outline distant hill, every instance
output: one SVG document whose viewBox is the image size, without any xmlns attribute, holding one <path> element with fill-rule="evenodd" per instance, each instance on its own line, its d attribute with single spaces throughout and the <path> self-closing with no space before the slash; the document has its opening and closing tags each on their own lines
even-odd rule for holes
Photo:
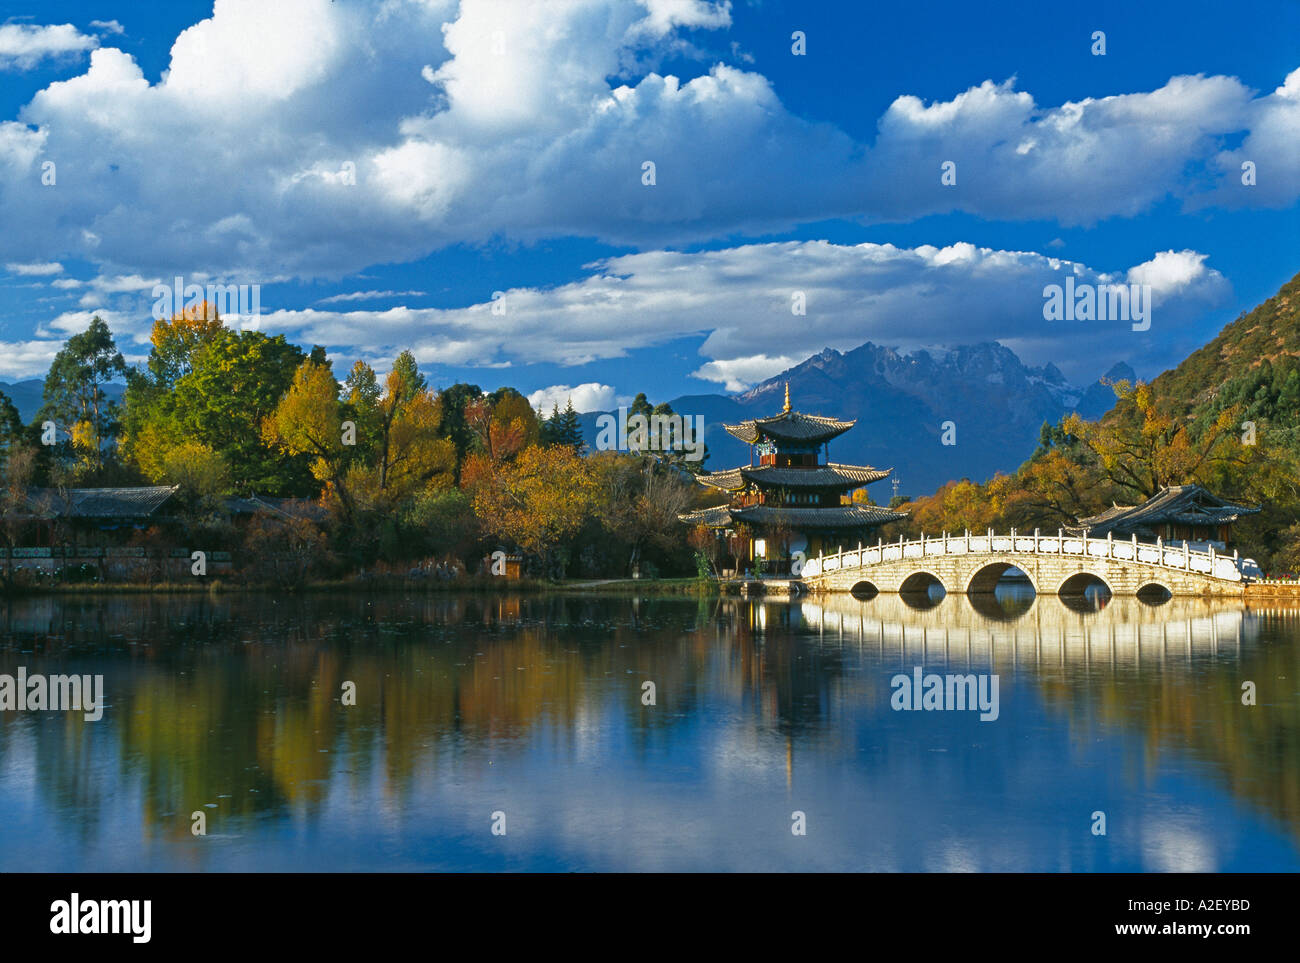
<svg viewBox="0 0 1300 963">
<path fill-rule="evenodd" d="M 1000 471 L 1014 471 L 1033 451 L 1043 421 L 1054 422 L 1073 409 L 1090 418 L 1098 417 L 1114 404 L 1114 392 L 1099 383 L 1083 388 L 1068 383 L 1055 366 L 1027 367 L 1012 350 L 996 343 L 984 343 L 935 352 L 902 353 L 869 343 L 844 353 L 828 349 L 737 396 L 714 394 L 691 395 L 669 400 L 676 413 L 705 416 L 708 468 L 715 470 L 746 463 L 749 448 L 725 433 L 723 424 L 780 412 L 788 380 L 793 407 L 804 412 L 858 419 L 858 426 L 830 444 L 833 460 L 897 468 L 901 494 L 927 494 L 951 479 L 967 477 L 980 481 Z M 594 447 L 598 412 L 581 415 L 586 442 Z M 942 445 L 943 422 L 956 424 L 956 446 Z M 888 501 L 893 489 L 883 481 L 871 489 L 876 501 Z M 1107 377 L 1132 379 L 1133 371 L 1126 365 L 1116 365 Z"/>
<path fill-rule="evenodd" d="M 43 403 L 43 379 L 31 379 L 13 383 L 0 382 L 0 390 L 11 399 L 17 408 L 24 423 L 30 423 L 35 417 Z M 104 393 L 111 400 L 120 402 L 126 387 L 120 384 L 109 384 L 104 386 Z"/>
</svg>

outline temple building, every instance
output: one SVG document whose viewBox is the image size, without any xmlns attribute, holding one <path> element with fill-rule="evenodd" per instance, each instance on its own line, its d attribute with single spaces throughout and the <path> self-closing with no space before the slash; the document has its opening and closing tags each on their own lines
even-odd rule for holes
<svg viewBox="0 0 1300 963">
<path fill-rule="evenodd" d="M 1097 515 L 1079 519 L 1076 533 L 1092 537 L 1130 538 L 1135 536 L 1141 541 L 1204 543 L 1213 544 L 1218 550 L 1225 550 L 1230 545 L 1231 527 L 1241 516 L 1259 513 L 1260 508 L 1237 505 L 1215 495 L 1198 485 L 1193 484 L 1165 488 L 1141 504 L 1133 506 L 1115 506 Z"/>
<path fill-rule="evenodd" d="M 740 564 L 774 574 L 790 573 L 792 559 L 801 554 L 804 559 L 876 538 L 876 529 L 907 514 L 853 501 L 852 493 L 888 476 L 892 470 L 830 462 L 828 442 L 851 429 L 857 422 L 792 411 L 787 383 L 783 412 L 773 416 L 724 426 L 727 432 L 750 446 L 750 465 L 701 475 L 697 480 L 728 495 L 729 502 L 679 516 L 687 525 L 706 525 L 721 539 L 747 532 L 747 550 Z"/>
</svg>

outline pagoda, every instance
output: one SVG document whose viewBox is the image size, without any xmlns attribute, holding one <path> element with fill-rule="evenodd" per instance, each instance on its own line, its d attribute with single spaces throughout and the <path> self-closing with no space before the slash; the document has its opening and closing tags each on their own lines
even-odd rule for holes
<svg viewBox="0 0 1300 963">
<path fill-rule="evenodd" d="M 853 501 L 853 492 L 888 476 L 892 470 L 830 462 L 828 442 L 853 428 L 857 422 L 792 411 L 787 382 L 783 409 L 778 415 L 723 426 L 728 433 L 750 446 L 750 465 L 699 475 L 697 480 L 730 496 L 727 503 L 678 516 L 685 524 L 709 526 L 719 538 L 735 535 L 738 530 L 748 530 L 746 561 L 774 574 L 791 572 L 791 561 L 801 555 L 804 559 L 869 539 L 881 525 L 906 517 L 904 513 Z"/>
</svg>

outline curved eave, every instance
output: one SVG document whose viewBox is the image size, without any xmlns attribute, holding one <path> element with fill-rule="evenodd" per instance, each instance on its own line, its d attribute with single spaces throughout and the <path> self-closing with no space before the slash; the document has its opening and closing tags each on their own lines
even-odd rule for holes
<svg viewBox="0 0 1300 963">
<path fill-rule="evenodd" d="M 905 518 L 907 514 L 875 506 L 854 505 L 846 506 L 815 508 L 793 508 L 758 506 L 732 509 L 731 514 L 734 519 L 760 525 L 771 525 L 783 522 L 792 527 L 811 530 L 837 528 L 859 528 L 876 526 Z"/>
<path fill-rule="evenodd" d="M 818 445 L 829 441 L 854 427 L 857 420 L 846 420 L 791 412 L 767 418 L 749 420 L 737 425 L 722 425 L 725 431 L 747 444 L 756 444 L 766 436 L 774 441 L 802 445 Z"/>
</svg>

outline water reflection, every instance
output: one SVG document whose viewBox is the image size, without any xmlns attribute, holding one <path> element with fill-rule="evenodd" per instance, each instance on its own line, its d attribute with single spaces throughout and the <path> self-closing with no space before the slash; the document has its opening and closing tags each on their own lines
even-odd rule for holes
<svg viewBox="0 0 1300 963">
<path fill-rule="evenodd" d="M 949 595 L 922 609 L 898 594 L 782 602 L 581 597 L 110 597 L 25 599 L 4 608 L 0 671 L 103 673 L 110 706 L 100 724 L 69 714 L 0 712 L 0 869 L 497 869 L 1293 869 L 1300 865 L 1300 716 L 1297 613 L 1173 598 L 1158 607 L 1120 598 L 1080 612 L 1058 599 L 1005 592 L 976 599 Z M 889 708 L 891 674 L 916 665 L 999 673 L 1003 714 L 987 725 L 964 713 L 897 713 Z M 1098 807 L 1110 812 L 1108 839 L 1090 837 L 1086 815 Z M 510 816 L 507 838 L 487 833 L 489 814 L 500 808 Z M 792 810 L 808 813 L 809 836 L 790 835 Z M 190 834 L 194 811 L 208 813 L 209 837 Z M 1258 685 L 1258 706 L 1240 705 L 1244 680 Z M 356 684 L 357 705 L 340 703 L 347 682 Z M 646 681 L 654 682 L 656 705 L 642 704 Z"/>
</svg>

